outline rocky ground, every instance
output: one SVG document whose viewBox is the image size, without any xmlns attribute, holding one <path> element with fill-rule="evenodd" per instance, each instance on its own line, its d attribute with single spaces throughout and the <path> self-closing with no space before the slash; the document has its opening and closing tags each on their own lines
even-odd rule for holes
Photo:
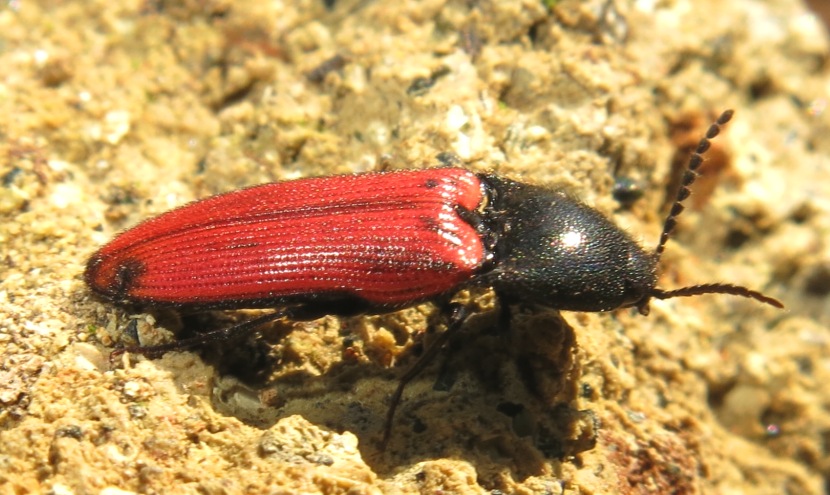
<svg viewBox="0 0 830 495">
<path fill-rule="evenodd" d="M 0 11 L 0 243 L 0 493 L 530 493 L 821 494 L 830 478 L 830 303 L 829 69 L 827 37 L 819 18 L 791 0 L 690 1 L 329 1 L 265 2 L 216 0 L 89 2 L 8 1 Z M 783 311 L 738 298 L 715 295 L 653 302 L 648 318 L 629 310 L 597 315 L 514 307 L 510 332 L 496 330 L 493 295 L 484 290 L 458 296 L 481 310 L 461 339 L 408 387 L 388 449 L 378 449 L 386 408 L 398 377 L 433 336 L 425 331 L 436 309 L 428 304 L 388 315 L 274 324 L 257 336 L 152 360 L 129 354 L 110 362 L 112 348 L 133 342 L 152 343 L 245 318 L 246 312 L 185 315 L 113 307 L 93 297 L 80 278 L 87 256 L 119 231 L 176 205 L 247 185 L 323 174 L 438 166 L 437 154 L 452 151 L 467 168 L 565 189 L 603 212 L 649 247 L 659 235 L 673 172 L 716 112 L 733 107 L 737 114 L 709 157 L 708 171 L 662 260 L 661 288 L 720 281 L 755 287 L 785 302 Z M 638 184 L 643 196 L 626 204 L 612 194 L 619 180 Z"/>
</svg>

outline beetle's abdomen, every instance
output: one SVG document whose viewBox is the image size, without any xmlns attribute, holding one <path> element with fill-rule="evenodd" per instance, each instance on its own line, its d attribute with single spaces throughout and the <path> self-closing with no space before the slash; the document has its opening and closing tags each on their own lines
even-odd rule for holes
<svg viewBox="0 0 830 495">
<path fill-rule="evenodd" d="M 407 304 L 446 292 L 471 278 L 487 256 L 477 230 L 459 216 L 458 210 L 476 210 L 482 201 L 482 186 L 475 174 L 459 169 L 431 169 L 427 170 L 314 178 L 258 186 L 202 200 L 153 218 L 119 235 L 90 258 L 85 275 L 88 284 L 97 292 L 110 300 L 200 307 L 223 306 L 263 306 L 280 299 L 331 294 L 359 298 L 374 306 L 391 306 Z"/>
</svg>

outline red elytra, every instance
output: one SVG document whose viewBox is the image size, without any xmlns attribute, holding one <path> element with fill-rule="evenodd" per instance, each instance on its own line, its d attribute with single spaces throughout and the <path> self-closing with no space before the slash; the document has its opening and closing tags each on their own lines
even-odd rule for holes
<svg viewBox="0 0 830 495">
<path fill-rule="evenodd" d="M 459 216 L 459 209 L 470 211 L 479 208 L 485 192 L 477 175 L 461 169 L 434 169 L 428 170 L 337 176 L 267 184 L 204 199 L 160 215 L 120 234 L 92 256 L 84 277 L 92 289 L 109 300 L 195 308 L 246 307 L 271 307 L 280 302 L 306 296 L 341 298 L 352 297 L 391 309 L 446 293 L 472 277 L 488 256 L 476 229 Z"/>
</svg>

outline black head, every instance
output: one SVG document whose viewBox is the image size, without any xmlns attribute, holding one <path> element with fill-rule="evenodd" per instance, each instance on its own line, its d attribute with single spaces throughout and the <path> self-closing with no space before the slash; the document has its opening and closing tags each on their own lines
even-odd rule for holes
<svg viewBox="0 0 830 495">
<path fill-rule="evenodd" d="M 682 201 L 687 198 L 711 139 L 718 135 L 721 127 L 731 119 L 732 111 L 727 111 L 711 126 L 692 155 L 675 202 L 666 220 L 657 248 L 653 253 L 645 252 L 640 245 L 600 213 L 560 192 L 520 183 L 492 175 L 483 176 L 482 180 L 490 186 L 492 197 L 488 215 L 493 228 L 498 234 L 493 268 L 478 279 L 492 286 L 501 294 L 519 301 L 530 302 L 557 309 L 580 311 L 606 311 L 626 307 L 637 307 L 641 314 L 648 314 L 650 300 L 714 293 L 728 294 L 751 298 L 781 308 L 780 301 L 744 287 L 718 283 L 698 285 L 667 291 L 656 287 L 658 263 L 676 223 L 677 216 L 683 211 Z"/>
</svg>

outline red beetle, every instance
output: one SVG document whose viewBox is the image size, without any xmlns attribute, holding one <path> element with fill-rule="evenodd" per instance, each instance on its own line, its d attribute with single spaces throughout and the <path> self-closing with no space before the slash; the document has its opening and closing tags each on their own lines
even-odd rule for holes
<svg viewBox="0 0 830 495">
<path fill-rule="evenodd" d="M 655 252 L 648 252 L 600 213 L 559 191 L 522 183 L 491 174 L 476 174 L 456 167 L 314 178 L 262 185 L 205 199 L 160 215 L 121 234 L 90 257 L 84 277 L 92 291 L 113 302 L 194 309 L 275 307 L 278 311 L 231 328 L 170 345 L 132 349 L 144 353 L 170 350 L 225 337 L 228 333 L 250 329 L 275 318 L 312 319 L 328 314 L 347 315 L 388 312 L 430 300 L 445 301 L 461 289 L 473 286 L 492 287 L 504 303 L 527 302 L 562 310 L 605 311 L 634 306 L 646 315 L 650 300 L 721 292 L 751 298 L 781 308 L 781 302 L 748 288 L 725 284 L 705 284 L 668 291 L 656 287 L 658 262 L 674 225 L 710 141 L 733 114 L 726 111 L 710 129 L 694 153 Z M 384 439 L 388 438 L 395 407 L 405 386 L 468 316 L 463 307 L 451 309 L 448 329 L 399 383 L 388 414 Z"/>
</svg>

